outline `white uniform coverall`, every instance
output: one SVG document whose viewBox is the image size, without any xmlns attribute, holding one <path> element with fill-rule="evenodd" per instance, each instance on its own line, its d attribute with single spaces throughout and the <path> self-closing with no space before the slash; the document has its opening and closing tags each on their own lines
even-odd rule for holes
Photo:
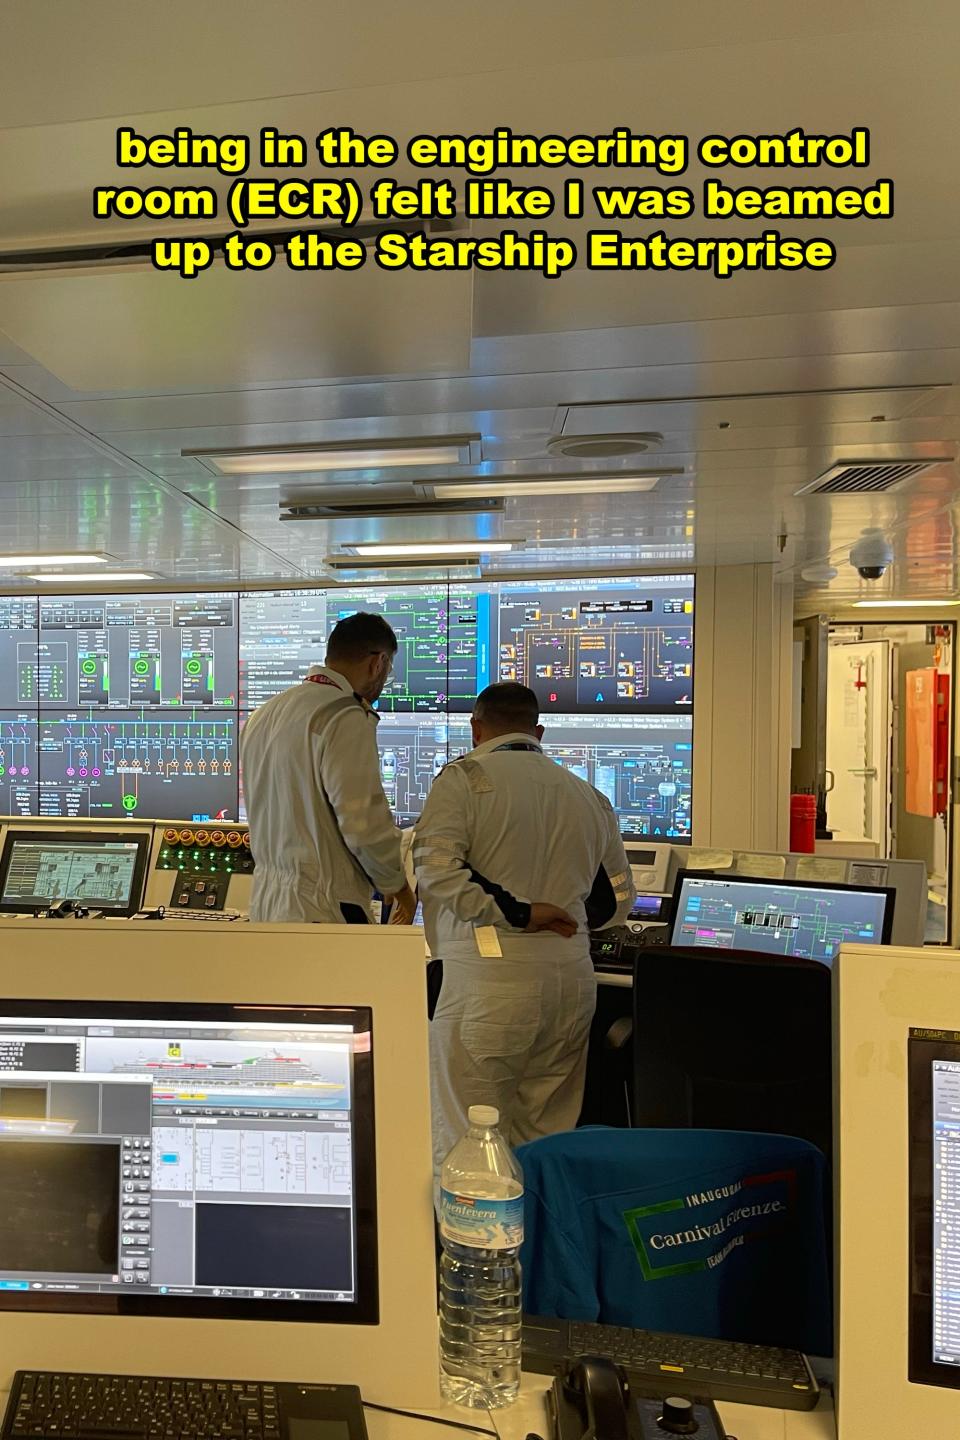
<svg viewBox="0 0 960 1440">
<path fill-rule="evenodd" d="M 596 1001 L 596 980 L 590 956 L 588 931 L 624 921 L 634 900 L 634 888 L 615 813 L 605 796 L 545 756 L 532 736 L 512 733 L 487 742 L 440 772 L 416 829 L 414 853 L 429 951 L 443 961 L 443 985 L 431 1028 L 431 1091 L 436 1167 L 467 1127 L 467 1109 L 472 1103 L 496 1104 L 508 1143 L 515 1144 L 575 1127 L 582 1101 L 589 1031 Z M 550 931 L 525 934 L 531 901 L 551 903 L 566 909 L 579 923 L 578 933 L 568 940 Z M 502 958 L 480 957 L 476 927 L 495 927 Z"/>
<path fill-rule="evenodd" d="M 250 917 L 252 921 L 343 923 L 350 918 L 369 917 L 373 889 L 393 895 L 405 884 L 398 832 L 382 788 L 376 737 L 378 715 L 353 692 L 348 680 L 330 667 L 313 667 L 310 678 L 272 698 L 252 714 L 242 732 L 240 750 L 254 869 Z"/>
</svg>

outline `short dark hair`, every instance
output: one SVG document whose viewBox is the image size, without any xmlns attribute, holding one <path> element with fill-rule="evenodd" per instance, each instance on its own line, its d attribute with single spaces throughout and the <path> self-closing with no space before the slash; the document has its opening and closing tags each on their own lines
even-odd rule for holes
<svg viewBox="0 0 960 1440">
<path fill-rule="evenodd" d="M 394 656 L 398 648 L 397 638 L 392 628 L 381 615 L 367 612 L 357 612 L 338 621 L 331 632 L 327 643 L 326 658 L 330 661 L 357 662 L 372 654 L 387 653 Z"/>
<path fill-rule="evenodd" d="M 539 721 L 539 705 L 536 694 L 528 687 L 515 682 L 500 682 L 489 685 L 478 695 L 473 708 L 473 716 L 481 724 L 503 726 L 505 730 L 534 731 Z"/>
</svg>

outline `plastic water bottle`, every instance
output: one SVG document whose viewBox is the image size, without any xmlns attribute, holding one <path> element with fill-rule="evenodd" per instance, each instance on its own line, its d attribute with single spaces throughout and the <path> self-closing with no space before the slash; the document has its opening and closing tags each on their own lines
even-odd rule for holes
<svg viewBox="0 0 960 1440">
<path fill-rule="evenodd" d="M 440 1265 L 440 1384 L 445 1400 L 474 1407 L 497 1408 L 515 1402 L 519 1391 L 521 1359 L 521 1277 L 518 1253 L 523 1237 L 523 1183 L 521 1170 L 497 1127 L 500 1113 L 492 1106 L 471 1106 L 468 1111 L 469 1129 L 447 1157 L 441 1171 L 440 1231 L 443 1248 Z"/>
</svg>

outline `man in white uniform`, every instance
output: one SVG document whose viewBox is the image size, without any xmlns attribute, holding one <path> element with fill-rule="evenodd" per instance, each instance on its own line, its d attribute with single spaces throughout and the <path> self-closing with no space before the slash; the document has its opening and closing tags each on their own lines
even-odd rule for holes
<svg viewBox="0 0 960 1440">
<path fill-rule="evenodd" d="M 249 717 L 241 736 L 241 761 L 254 867 L 250 920 L 277 922 L 368 923 L 373 890 L 395 901 L 391 920 L 409 924 L 414 906 L 401 859 L 400 836 L 382 788 L 376 733 L 378 718 L 370 703 L 379 697 L 389 676 L 397 648 L 395 633 L 381 616 L 359 612 L 340 621 L 329 636 L 325 665 L 312 667 L 305 680 L 269 700 Z"/>
<path fill-rule="evenodd" d="M 414 852 L 428 948 L 443 961 L 443 984 L 431 1027 L 431 1080 L 436 1166 L 467 1127 L 467 1107 L 478 1102 L 497 1106 L 508 1142 L 512 1145 L 575 1127 L 582 1101 L 589 1031 L 596 1001 L 596 980 L 590 956 L 589 931 L 624 921 L 635 893 L 615 813 L 605 796 L 542 754 L 537 696 L 525 686 L 505 682 L 488 687 L 477 699 L 472 718 L 473 752 L 445 768 L 434 783 L 416 831 Z"/>
</svg>

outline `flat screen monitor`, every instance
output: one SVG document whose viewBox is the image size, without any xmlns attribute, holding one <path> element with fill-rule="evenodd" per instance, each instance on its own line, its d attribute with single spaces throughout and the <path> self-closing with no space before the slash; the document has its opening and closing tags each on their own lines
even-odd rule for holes
<svg viewBox="0 0 960 1440">
<path fill-rule="evenodd" d="M 7 1389 L 17 1367 L 361 1384 L 365 1399 L 409 1409 L 434 1409 L 439 1402 L 436 1359 L 436 1298 L 423 937 L 405 926 L 213 926 L 179 918 L 147 926 L 94 919 L 65 927 L 14 916 L 3 923 L 4 996 L 0 1002 L 0 1388 Z"/>
<path fill-rule="evenodd" d="M 95 818 L 119 821 L 148 819 L 188 819 L 197 822 L 234 818 L 237 808 L 237 716 L 233 713 L 183 707 L 177 711 L 97 709 L 89 706 L 75 711 L 41 709 L 39 716 L 39 808 L 44 817 Z"/>
<path fill-rule="evenodd" d="M 371 1024 L 370 1008 L 292 1009 L 154 1003 L 42 1005 L 6 1002 L 0 1015 L 0 1307 L 11 1292 L 42 1296 L 45 1308 L 74 1308 L 78 1294 L 87 1312 L 376 1323 L 377 1295 Z"/>
<path fill-rule="evenodd" d="M 711 876 L 695 872 L 679 871 L 673 898 L 671 941 L 672 946 L 747 951 L 832 962 L 842 944 L 878 945 L 889 943 L 895 892 L 891 889 L 751 878 Z"/>
<path fill-rule="evenodd" d="M 694 577 L 688 574 L 628 578 L 512 581 L 477 587 L 454 587 L 451 591 L 451 634 L 473 618 L 477 637 L 477 678 L 480 688 L 494 680 L 517 681 L 536 690 L 542 714 L 690 714 L 693 702 L 693 645 Z M 471 708 L 458 702 L 453 696 L 451 709 Z"/>
<path fill-rule="evenodd" d="M 149 844 L 149 834 L 44 832 L 11 830 L 7 833 L 0 862 L 0 912 L 34 915 L 66 900 L 108 914 L 130 916 L 140 908 Z"/>
<path fill-rule="evenodd" d="M 238 700 L 238 661 L 237 594 L 223 593 L 44 596 L 40 601 L 36 681 L 41 705 L 130 709 L 141 705 L 155 709 L 187 707 L 237 709 Z"/>
<path fill-rule="evenodd" d="M 916 1383 L 960 1390 L 960 1033 L 911 1029 L 908 1049 L 909 1073 L 910 1216 L 909 1379 Z"/>
<path fill-rule="evenodd" d="M 635 922 L 655 922 L 663 918 L 664 910 L 668 903 L 667 898 L 663 896 L 654 894 L 641 894 L 636 896 L 633 906 L 628 917 L 628 921 Z"/>
</svg>

